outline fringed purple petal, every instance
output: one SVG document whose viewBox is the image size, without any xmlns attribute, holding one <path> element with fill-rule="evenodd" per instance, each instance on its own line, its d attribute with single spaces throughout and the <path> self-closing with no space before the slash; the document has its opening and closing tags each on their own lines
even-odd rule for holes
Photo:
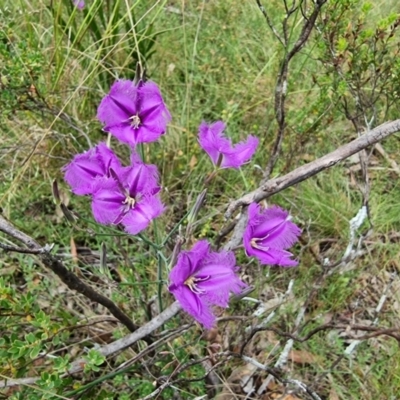
<svg viewBox="0 0 400 400">
<path fill-rule="evenodd" d="M 297 242 L 300 235 L 301 231 L 295 224 L 290 221 L 286 221 L 277 229 L 269 236 L 264 239 L 260 240 L 261 244 L 266 247 L 279 248 L 286 249 L 292 246 Z"/>
<path fill-rule="evenodd" d="M 246 251 L 249 256 L 253 256 L 259 259 L 260 263 L 266 265 L 278 265 L 284 267 L 293 267 L 298 265 L 298 260 L 292 260 L 293 254 L 285 250 L 273 248 L 271 248 L 267 251 L 263 251 L 255 248 L 250 248 L 250 252 Z"/>
<path fill-rule="evenodd" d="M 104 165 L 104 168 L 106 172 L 107 175 L 108 173 L 110 168 L 112 168 L 117 172 L 122 168 L 121 164 L 118 158 L 110 148 L 103 142 L 101 142 L 95 147 L 97 156 L 99 161 Z"/>
<path fill-rule="evenodd" d="M 171 116 L 164 102 L 160 91 L 158 87 L 154 82 L 148 81 L 138 89 L 139 93 L 140 105 L 140 114 L 143 121 L 147 121 L 149 120 L 153 121 L 152 126 L 154 129 L 157 125 L 157 129 L 160 134 L 164 133 L 166 129 L 166 125 L 170 122 Z"/>
<path fill-rule="evenodd" d="M 169 289 L 170 291 L 180 303 L 183 309 L 206 328 L 210 330 L 213 326 L 215 321 L 215 317 L 206 303 L 202 297 L 195 294 L 189 289 L 185 286 L 178 286 L 172 287 L 172 284 Z"/>
<path fill-rule="evenodd" d="M 110 224 L 117 223 L 118 220 L 124 212 L 125 208 L 124 203 L 125 197 L 121 192 L 117 182 L 112 178 L 101 178 L 96 180 L 93 186 L 92 211 L 96 221 L 102 224 Z"/>
<path fill-rule="evenodd" d="M 199 127 L 199 141 L 200 145 L 207 153 L 210 157 L 214 165 L 223 168 L 238 168 L 245 163 L 248 162 L 253 155 L 258 145 L 258 139 L 253 136 L 249 136 L 246 142 L 241 142 L 233 146 L 230 139 L 223 136 L 223 130 L 225 129 L 225 125 L 221 120 L 209 125 L 203 121 Z"/>
<path fill-rule="evenodd" d="M 121 175 L 121 182 L 128 191 L 131 196 L 134 197 L 139 194 L 144 196 L 149 194 L 153 195 L 159 192 L 160 189 L 157 183 L 158 179 L 158 171 L 156 165 L 149 165 L 141 163 L 137 163 L 130 167 L 129 167 L 124 175 Z"/>
<path fill-rule="evenodd" d="M 132 209 L 127 212 L 121 221 L 122 224 L 125 228 L 126 232 L 135 235 L 147 228 L 151 221 L 159 216 L 164 211 L 164 207 L 160 199 L 156 195 L 151 197 L 143 197 Z"/>
<path fill-rule="evenodd" d="M 301 231 L 290 219 L 288 212 L 276 206 L 263 210 L 256 203 L 252 203 L 248 209 L 248 222 L 243 237 L 244 247 L 248 256 L 254 256 L 258 258 L 262 264 L 274 264 L 282 266 L 296 266 L 298 262 L 292 259 L 293 254 L 284 250 L 293 245 L 297 241 Z"/>
<path fill-rule="evenodd" d="M 72 161 L 62 169 L 65 173 L 64 180 L 70 185 L 73 192 L 78 195 L 91 195 L 93 191 L 93 183 L 96 177 L 108 176 L 111 167 L 117 170 L 121 168 L 120 162 L 114 153 L 103 143 L 100 144 L 84 153 L 76 155 Z"/>
<path fill-rule="evenodd" d="M 109 132 L 122 142 L 135 146 L 139 143 L 156 141 L 161 135 L 165 133 L 167 124 L 171 120 L 171 116 L 163 101 L 159 88 L 154 82 L 141 83 L 138 85 L 131 81 L 126 80 L 116 81 L 111 88 L 110 93 L 104 97 L 99 106 L 97 115 L 99 120 L 105 125 L 104 130 Z"/>
<path fill-rule="evenodd" d="M 201 264 L 203 261 L 208 255 L 210 250 L 210 245 L 207 240 L 200 240 L 194 244 L 191 251 L 190 250 L 190 255 L 192 263 L 194 266 L 193 270 L 191 271 L 191 275 L 196 274 L 197 271 L 201 268 Z"/>
<path fill-rule="evenodd" d="M 250 135 L 246 142 L 241 142 L 235 145 L 233 151 L 235 156 L 230 163 L 227 159 L 225 166 L 223 160 L 221 167 L 228 167 L 233 166 L 231 167 L 237 168 L 246 163 L 251 159 L 255 152 L 257 148 L 259 142 L 258 138 Z"/>
<path fill-rule="evenodd" d="M 82 154 L 76 155 L 71 162 L 62 168 L 65 181 L 70 185 L 72 192 L 78 195 L 88 195 L 92 194 L 93 179 L 97 176 L 105 175 L 104 167 L 97 158 L 95 149 L 93 148 Z"/>
<path fill-rule="evenodd" d="M 206 292 L 205 296 L 210 303 L 218 305 L 222 307 L 227 307 L 229 302 L 229 293 L 232 292 L 236 294 L 240 293 L 246 285 L 236 274 L 236 260 L 233 252 L 228 252 L 223 251 L 219 252 L 211 252 L 204 260 L 201 265 L 201 268 L 196 272 L 195 276 L 205 277 L 209 276 L 210 278 L 199 283 L 198 287 Z"/>
<path fill-rule="evenodd" d="M 204 122 L 201 123 L 199 127 L 199 141 L 200 145 L 207 153 L 210 157 L 214 165 L 217 165 L 219 158 L 222 153 L 228 153 L 232 148 L 231 142 L 227 139 L 222 136 L 222 133 L 225 128 L 225 124 L 221 121 L 218 121 L 210 125 Z"/>
<path fill-rule="evenodd" d="M 155 141 L 159 139 L 161 135 L 165 133 L 165 128 L 164 130 L 160 129 L 160 125 L 158 125 L 158 122 L 153 120 L 146 120 L 143 124 L 138 127 L 135 134 L 137 139 L 137 143 L 150 143 Z"/>
<path fill-rule="evenodd" d="M 258 204 L 254 203 L 250 206 L 253 206 L 251 210 L 252 215 L 249 219 L 248 224 L 252 227 L 252 231 L 253 237 L 260 238 L 269 236 L 276 231 L 279 230 L 288 218 L 290 213 L 276 206 L 270 207 L 272 208 L 262 209 Z M 249 211 L 250 214 L 250 208 Z"/>
<path fill-rule="evenodd" d="M 107 128 L 113 135 L 113 129 L 115 126 L 126 125 L 130 125 L 130 118 L 137 113 L 136 105 L 137 99 L 137 89 L 133 82 L 126 80 L 122 80 L 114 83 L 110 90 L 110 93 L 103 98 L 98 108 L 97 115 L 98 118 Z"/>
<path fill-rule="evenodd" d="M 280 248 L 285 249 L 290 247 L 298 240 L 298 236 L 301 234 L 301 230 L 294 223 L 290 221 L 289 213 L 277 206 L 273 206 L 273 207 L 266 209 L 261 215 L 260 221 L 253 231 L 253 237 L 261 239 L 260 243 L 266 247 Z"/>
<path fill-rule="evenodd" d="M 209 244 L 206 240 L 202 240 L 197 242 L 190 251 L 183 251 L 179 254 L 177 262 L 173 269 L 171 271 L 169 277 L 171 283 L 177 285 L 183 285 L 186 279 L 193 275 L 199 269 L 199 265 L 202 260 L 207 256 L 209 249 Z"/>
<path fill-rule="evenodd" d="M 171 283 L 170 287 L 170 291 L 174 288 L 184 284 L 184 283 L 191 275 L 194 269 L 194 267 L 191 261 L 187 251 L 184 251 L 179 254 L 177 262 L 170 272 L 169 276 L 169 280 Z"/>
<path fill-rule="evenodd" d="M 138 129 L 133 128 L 129 123 L 122 123 L 118 125 L 107 125 L 103 128 L 105 132 L 110 132 L 114 136 L 121 142 L 130 145 L 131 147 L 135 147 L 137 145 L 138 141 L 137 137 Z"/>
<path fill-rule="evenodd" d="M 239 293 L 247 286 L 242 282 L 236 274 L 236 261 L 233 252 L 228 252 L 222 251 L 218 253 L 210 251 L 210 246 L 208 242 L 204 240 L 196 243 L 193 247 L 191 251 L 184 251 L 178 256 L 178 260 L 169 277 L 170 283 L 169 289 L 181 303 L 184 309 L 187 311 L 207 328 L 211 327 L 215 317 L 210 318 L 211 313 L 210 306 L 215 305 L 223 307 L 227 307 L 229 302 L 229 296 L 230 292 Z M 178 297 L 176 293 L 185 293 L 185 298 Z"/>
</svg>

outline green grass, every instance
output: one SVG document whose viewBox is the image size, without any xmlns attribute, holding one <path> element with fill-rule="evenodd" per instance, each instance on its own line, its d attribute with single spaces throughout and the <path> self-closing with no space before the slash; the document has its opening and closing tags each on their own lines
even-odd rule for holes
<svg viewBox="0 0 400 400">
<path fill-rule="evenodd" d="M 139 325 L 157 315 L 160 303 L 157 255 L 153 247 L 116 229 L 94 224 L 88 199 L 71 195 L 60 170 L 75 154 L 106 138 L 96 117 L 97 105 L 116 78 L 132 78 L 138 58 L 146 64 L 149 77 L 158 83 L 173 117 L 167 133 L 158 143 L 144 146 L 145 161 L 159 166 L 163 189 L 162 196 L 169 209 L 145 234 L 148 239 L 161 242 L 181 220 L 184 233 L 187 213 L 193 206 L 213 165 L 197 143 L 197 130 L 201 121 L 225 120 L 229 136 L 236 142 L 253 133 L 261 139 L 255 159 L 238 171 L 222 170 L 210 186 L 208 198 L 187 248 L 200 237 L 214 240 L 224 223 L 223 215 L 228 202 L 257 187 L 269 157 L 277 126 L 274 116 L 274 90 L 283 50 L 268 28 L 255 2 L 221 1 L 166 2 L 88 1 L 84 12 L 73 11 L 70 0 L 55 2 L 52 10 L 47 2 L 19 0 L 0 7 L 0 70 L 1 74 L 0 117 L 0 205 L 3 215 L 42 244 L 55 242 L 55 249 L 67 267 L 95 289 L 113 299 Z M 368 171 L 371 188 L 369 200 L 371 222 L 364 222 L 357 234 L 367 234 L 362 255 L 317 283 L 322 272 L 316 256 L 334 262 L 343 256 L 350 236 L 349 223 L 363 204 L 361 172 L 347 161 L 267 200 L 291 210 L 294 220 L 303 227 L 303 241 L 293 249 L 301 257 L 298 269 L 262 268 L 238 250 L 237 257 L 243 279 L 256 287 L 250 296 L 264 302 L 283 297 L 292 279 L 294 288 L 268 324 L 278 331 L 292 331 L 298 312 L 314 288 L 318 288 L 307 306 L 299 337 L 331 319 L 339 324 L 370 324 L 376 319 L 375 310 L 384 291 L 389 290 L 377 324 L 386 328 L 398 327 L 399 286 L 398 281 L 399 186 L 397 174 L 379 153 L 372 152 Z M 70 291 L 32 257 L 13 253 L 2 254 L 0 268 L 0 379 L 42 375 L 42 383 L 35 388 L 21 386 L 16 392 L 0 388 L 0 393 L 13 399 L 71 398 L 73 390 L 83 398 L 110 399 L 116 391 L 120 398 L 141 398 L 154 391 L 154 381 L 173 372 L 180 364 L 207 355 L 212 349 L 238 351 L 248 334 L 247 325 L 260 323 L 271 311 L 258 318 L 252 316 L 258 305 L 244 301 L 232 304 L 224 314 L 248 316 L 247 322 L 227 321 L 219 324 L 219 336 L 208 340 L 196 326 L 142 359 L 146 364 L 135 363 L 132 368 L 111 378 L 106 376 L 135 355 L 136 349 L 129 349 L 95 369 L 75 377 L 72 382 L 60 380 L 62 356 L 74 358 L 127 333 L 126 329 L 107 318 L 107 310 Z M 290 65 L 287 105 L 288 128 L 274 176 L 281 175 L 320 156 L 357 137 L 339 102 L 345 97 L 354 111 L 355 103 L 335 72 L 319 61 L 325 56 L 321 36 L 315 34 Z M 320 332 L 305 342 L 295 342 L 294 350 L 314 357 L 314 363 L 290 361 L 282 375 L 305 382 L 324 399 L 395 399 L 400 382 L 399 350 L 395 340 L 383 335 L 363 341 L 352 355 L 342 357 L 349 342 L 338 329 Z M 393 63 L 393 77 L 381 83 L 386 89 L 375 105 L 376 125 L 398 116 L 396 47 L 400 37 L 397 30 L 387 49 Z M 286 340 L 275 333 L 260 332 L 246 348 L 246 353 L 271 368 L 280 356 Z M 183 382 L 159 396 L 169 400 L 177 391 L 184 400 L 203 395 L 207 389 L 204 379 L 194 383 Z M 396 1 L 374 3 L 363 28 L 372 30 L 385 16 L 400 11 Z M 53 180 L 57 178 L 65 203 L 82 217 L 73 225 L 67 222 L 54 202 L 51 189 Z M 343 37 L 359 14 L 364 1 L 360 1 L 335 25 Z M 232 359 L 215 370 L 223 383 L 244 363 Z M 162 283 L 166 283 L 168 263 L 174 244 L 174 234 L 162 249 Z M 382 144 L 390 159 L 399 163 L 399 139 L 393 136 Z M 283 10 L 282 1 L 264 2 L 275 24 L 279 23 Z M 205 374 L 203 365 L 195 365 L 178 376 L 190 380 Z M 165 329 L 174 329 L 192 320 L 184 313 L 167 322 Z M 107 273 L 99 271 L 102 242 L 107 247 Z M 293 42 L 299 33 L 301 16 L 298 11 L 290 28 Z M 129 151 L 112 138 L 112 147 L 127 163 Z M 173 301 L 164 284 L 160 302 L 165 307 Z M 343 55 L 355 64 L 363 52 Z M 262 382 L 266 375 L 257 371 L 257 382 Z M 369 83 L 365 83 L 365 94 L 372 93 Z M 86 390 L 80 389 L 93 382 L 97 383 Z M 12 244 L 4 235 L 0 242 Z M 347 83 L 356 78 L 346 74 Z M 234 398 L 245 398 L 243 391 Z"/>
</svg>

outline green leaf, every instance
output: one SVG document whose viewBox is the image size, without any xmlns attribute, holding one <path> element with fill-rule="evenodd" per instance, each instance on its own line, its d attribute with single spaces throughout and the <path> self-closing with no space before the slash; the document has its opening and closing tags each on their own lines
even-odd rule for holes
<svg viewBox="0 0 400 400">
<path fill-rule="evenodd" d="M 38 355 L 42 349 L 40 345 L 37 345 L 33 347 L 30 352 L 29 355 L 30 358 L 33 359 L 37 358 Z"/>
<path fill-rule="evenodd" d="M 347 48 L 348 44 L 347 40 L 343 37 L 340 37 L 338 40 L 336 47 L 338 52 L 344 52 Z"/>
</svg>

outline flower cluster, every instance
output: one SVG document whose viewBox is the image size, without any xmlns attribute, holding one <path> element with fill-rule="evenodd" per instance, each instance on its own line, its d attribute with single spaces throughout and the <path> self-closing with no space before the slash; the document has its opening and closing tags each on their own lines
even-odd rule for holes
<svg viewBox="0 0 400 400">
<path fill-rule="evenodd" d="M 159 197 L 158 172 L 156 166 L 143 163 L 135 151 L 135 147 L 138 143 L 155 141 L 165 132 L 167 124 L 170 120 L 170 115 L 164 103 L 158 86 L 151 81 L 147 82 L 140 81 L 136 83 L 131 81 L 123 80 L 115 82 L 108 95 L 103 98 L 98 109 L 98 119 L 105 124 L 104 130 L 108 132 L 124 143 L 130 144 L 132 148 L 131 165 L 126 167 L 122 166 L 119 160 L 112 150 L 102 143 L 82 154 L 76 155 L 72 161 L 63 168 L 65 179 L 75 194 L 80 195 L 89 195 L 92 199 L 92 209 L 95 220 L 102 224 L 122 224 L 127 232 L 131 234 L 136 234 L 147 228 L 151 221 L 163 212 L 164 207 Z"/>
<path fill-rule="evenodd" d="M 244 290 L 246 286 L 235 273 L 238 269 L 233 252 L 222 251 L 219 253 L 210 251 L 207 241 L 199 241 L 194 246 L 192 250 L 181 253 L 175 266 L 170 273 L 170 284 L 169 289 L 181 304 L 182 308 L 207 328 L 211 328 L 216 320 L 211 308 L 213 304 L 224 308 L 228 306 L 230 292 L 237 294 Z M 259 259 L 262 264 L 285 266 L 295 266 L 298 262 L 292 259 L 292 254 L 286 250 L 296 242 L 301 231 L 290 219 L 289 214 L 282 209 L 276 206 L 263 210 L 255 202 L 249 206 L 248 215 L 248 221 L 243 239 L 246 252 L 248 256 L 254 256 Z"/>
<path fill-rule="evenodd" d="M 183 309 L 207 328 L 212 328 L 215 318 L 212 309 L 213 304 L 224 308 L 228 306 L 230 292 L 237 294 L 246 288 L 246 284 L 242 282 L 236 273 L 237 269 L 234 254 L 230 252 L 211 252 L 209 244 L 205 241 L 199 241 L 193 247 L 191 251 L 182 252 L 169 276 L 170 282 L 169 290 L 181 304 Z M 258 258 L 262 264 L 285 266 L 295 266 L 298 262 L 292 259 L 292 254 L 286 250 L 296 242 L 301 231 L 290 219 L 289 213 L 276 206 L 261 211 L 258 204 L 254 203 L 249 206 L 248 213 L 248 220 L 243 239 L 246 254 Z M 246 141 L 233 145 L 230 139 L 224 136 L 225 125 L 221 120 L 212 124 L 202 123 L 199 128 L 199 144 L 206 151 L 214 165 L 216 169 L 231 168 L 238 168 L 251 159 L 258 145 L 258 139 L 250 134 Z"/>
<path fill-rule="evenodd" d="M 132 152 L 129 166 L 123 166 L 116 155 L 105 143 L 101 143 L 82 154 L 78 154 L 63 170 L 65 179 L 74 194 L 90 196 L 92 200 L 92 210 L 95 220 L 102 224 L 121 224 L 129 234 L 137 234 L 148 227 L 151 221 L 162 213 L 164 208 L 159 196 L 160 190 L 157 167 L 143 162 L 135 151 L 137 144 L 157 141 L 164 133 L 171 116 L 164 102 L 158 87 L 154 82 L 120 80 L 113 84 L 109 92 L 102 100 L 98 108 L 97 117 L 104 125 L 103 129 L 121 142 L 130 145 Z M 232 251 L 213 252 L 205 239 L 194 244 L 192 250 L 180 252 L 169 276 L 169 290 L 181 304 L 182 308 L 207 328 L 211 328 L 215 321 L 213 306 L 228 307 L 230 293 L 239 294 L 248 286 L 238 277 L 235 255 Z M 287 212 L 276 206 L 264 210 L 254 203 L 248 207 L 248 221 L 243 238 L 244 247 L 247 255 L 256 257 L 262 264 L 277 265 L 288 267 L 298 265 L 288 250 L 297 240 L 301 231 L 291 220 Z M 224 136 L 225 125 L 221 120 L 211 124 L 201 123 L 199 130 L 199 143 L 209 156 L 215 167 L 215 171 L 226 168 L 239 168 L 251 159 L 258 145 L 258 139 L 251 135 L 244 141 L 233 145 L 230 139 Z M 78 7 L 85 2 L 73 2 Z"/>
</svg>

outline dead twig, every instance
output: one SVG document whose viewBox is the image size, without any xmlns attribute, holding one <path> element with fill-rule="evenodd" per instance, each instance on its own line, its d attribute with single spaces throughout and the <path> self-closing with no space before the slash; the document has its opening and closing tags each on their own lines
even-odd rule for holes
<svg viewBox="0 0 400 400">
<path fill-rule="evenodd" d="M 305 342 L 318 333 L 327 330 L 335 329 L 338 330 L 344 330 L 347 332 L 341 337 L 356 338 L 354 335 L 350 335 L 350 331 L 360 331 L 373 332 L 367 335 L 356 337 L 360 340 L 365 340 L 379 336 L 385 335 L 393 338 L 400 342 L 400 328 L 385 328 L 373 326 L 327 323 L 313 329 L 305 336 L 298 336 L 289 332 L 285 332 L 273 327 L 260 327 L 253 329 L 241 350 L 242 351 L 249 342 L 258 332 L 265 331 L 270 331 L 275 333 L 279 336 L 287 338 L 300 343 Z"/>
<path fill-rule="evenodd" d="M 217 368 L 225 362 L 226 357 L 229 353 L 224 352 L 222 353 L 215 354 L 211 357 L 222 357 L 223 359 L 217 363 L 207 370 L 206 374 L 200 377 L 191 379 L 187 378 L 182 378 L 174 380 L 171 380 L 173 377 L 178 375 L 187 369 L 195 365 L 202 364 L 207 361 L 210 360 L 211 356 L 207 356 L 203 358 L 187 362 L 183 364 L 176 368 L 174 372 L 168 377 L 160 377 L 158 381 L 162 382 L 158 388 L 148 395 L 139 400 L 149 400 L 155 397 L 168 387 L 171 387 L 179 383 L 183 382 L 188 383 L 193 382 L 197 382 L 205 379 L 209 374 L 209 373 Z"/>
<path fill-rule="evenodd" d="M 42 248 L 36 249 L 30 249 L 13 246 L 8 245 L 0 242 L 0 248 L 7 252 L 15 252 L 23 254 L 31 254 L 35 255 L 40 254 L 44 254 L 50 251 L 51 251 L 52 246 L 46 246 Z"/>
<path fill-rule="evenodd" d="M 144 349 L 134 357 L 120 365 L 118 367 L 115 371 L 121 371 L 127 369 L 147 354 L 153 351 L 157 348 L 166 343 L 182 335 L 182 333 L 190 329 L 195 324 L 191 323 L 193 324 L 188 324 L 184 325 L 177 329 L 171 332 L 168 332 L 167 334 L 151 344 Z"/>
<path fill-rule="evenodd" d="M 265 7 L 262 5 L 260 0 L 256 0 L 256 2 L 260 10 L 264 16 L 269 27 L 273 33 L 282 45 L 285 46 L 285 43 L 283 39 L 273 24 L 270 18 L 268 13 L 266 11 Z"/>
<path fill-rule="evenodd" d="M 359 152 L 367 147 L 372 145 L 395 133 L 400 131 L 400 118 L 398 120 L 387 122 L 375 128 L 347 144 L 340 147 L 332 152 L 305 165 L 299 167 L 284 176 L 272 179 L 263 184 L 257 189 L 230 203 L 225 214 L 225 218 L 230 218 L 234 211 L 242 206 L 246 206 L 254 202 L 259 202 L 287 188 L 305 180 L 333 166 L 354 154 Z M 231 243 L 232 247 L 236 247 L 240 243 Z"/>
<path fill-rule="evenodd" d="M 398 165 L 395 160 L 392 159 L 387 153 L 383 147 L 380 143 L 376 143 L 378 144 L 375 144 L 375 148 L 380 155 L 388 162 L 395 173 L 399 176 L 400 176 L 400 169 Z"/>
<path fill-rule="evenodd" d="M 177 314 L 181 308 L 179 302 L 175 302 L 161 313 L 146 324 L 124 337 L 111 343 L 97 349 L 100 354 L 106 357 L 112 355 L 129 347 L 138 341 L 150 335 L 155 330 L 162 326 L 167 321 Z M 11 379 L 0 381 L 0 388 L 9 387 L 13 387 L 21 385 L 34 384 L 41 377 L 31 377 L 33 378 Z M 67 373 L 62 376 L 63 378 L 83 371 L 86 361 L 83 357 L 73 362 Z"/>
<path fill-rule="evenodd" d="M 311 396 L 312 399 L 317 400 L 321 400 L 321 397 L 313 391 L 304 383 L 296 379 L 285 379 L 280 376 L 279 370 L 268 367 L 262 364 L 256 360 L 250 357 L 243 355 L 239 357 L 244 361 L 253 365 L 262 370 L 267 372 L 283 384 L 288 385 L 294 385 L 303 392 Z M 236 354 L 231 354 L 236 356 Z"/>
<path fill-rule="evenodd" d="M 97 292 L 83 282 L 73 273 L 66 268 L 61 261 L 51 254 L 50 253 L 51 248 L 41 246 L 31 237 L 20 231 L 4 218 L 0 215 L 0 231 L 11 237 L 21 242 L 27 246 L 27 250 L 33 252 L 32 254 L 36 254 L 40 261 L 60 278 L 62 282 L 66 284 L 70 290 L 75 290 L 91 300 L 102 305 L 108 309 L 112 315 L 122 323 L 132 332 L 138 329 L 138 327 L 115 303 L 105 296 Z M 16 247 L 15 249 L 20 249 Z"/>
<path fill-rule="evenodd" d="M 286 113 L 285 106 L 288 83 L 289 65 L 294 56 L 302 49 L 309 38 L 322 7 L 328 0 L 318 0 L 314 2 L 314 8 L 309 17 L 304 19 L 304 23 L 297 40 L 290 50 L 288 31 L 288 21 L 290 17 L 298 8 L 293 0 L 293 2 L 290 8 L 284 1 L 286 13 L 282 23 L 283 38 L 276 32 L 271 21 L 269 20 L 268 15 L 258 0 L 257 2 L 266 19 L 269 26 L 275 35 L 285 47 L 285 53 L 279 71 L 275 88 L 275 100 L 274 104 L 275 114 L 275 118 L 278 124 L 278 130 L 270 157 L 264 172 L 264 176 L 261 184 L 265 183 L 269 178 L 274 168 L 280 153 L 286 128 Z"/>
</svg>

